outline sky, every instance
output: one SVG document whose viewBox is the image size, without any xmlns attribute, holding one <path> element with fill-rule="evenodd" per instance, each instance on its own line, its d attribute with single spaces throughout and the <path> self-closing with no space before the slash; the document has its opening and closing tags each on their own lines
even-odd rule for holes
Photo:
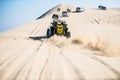
<svg viewBox="0 0 120 80">
<path fill-rule="evenodd" d="M 97 8 L 98 5 L 103 5 L 109 8 L 114 8 L 119 7 L 120 9 L 120 0 L 0 0 L 0 32 L 3 32 L 15 27 L 19 26 L 32 21 L 36 19 L 36 18 L 40 16 L 48 10 L 57 5 L 61 3 L 69 4 L 73 4 L 79 6 L 81 6 L 87 8 Z"/>
</svg>

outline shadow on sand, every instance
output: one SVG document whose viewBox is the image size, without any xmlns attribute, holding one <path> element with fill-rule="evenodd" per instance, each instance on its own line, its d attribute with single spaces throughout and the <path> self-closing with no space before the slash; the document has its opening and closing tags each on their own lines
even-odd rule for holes
<svg viewBox="0 0 120 80">
<path fill-rule="evenodd" d="M 71 11 L 71 13 L 82 13 L 82 11 L 78 12 L 74 11 Z"/>
<path fill-rule="evenodd" d="M 46 36 L 36 36 L 34 37 L 28 37 L 31 39 L 36 40 L 47 39 L 49 38 Z"/>
</svg>

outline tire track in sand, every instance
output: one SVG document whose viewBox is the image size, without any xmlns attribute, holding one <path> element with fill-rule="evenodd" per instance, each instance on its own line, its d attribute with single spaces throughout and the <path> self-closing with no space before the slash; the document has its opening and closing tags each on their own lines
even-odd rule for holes
<svg viewBox="0 0 120 80">
<path fill-rule="evenodd" d="M 108 68 L 106 69 L 108 69 L 114 73 L 117 77 L 116 76 L 116 80 L 120 80 L 120 72 L 115 69 L 108 64 L 102 60 L 95 56 L 88 56 L 90 57 L 94 60 L 101 63 L 102 64 L 106 67 Z"/>
</svg>

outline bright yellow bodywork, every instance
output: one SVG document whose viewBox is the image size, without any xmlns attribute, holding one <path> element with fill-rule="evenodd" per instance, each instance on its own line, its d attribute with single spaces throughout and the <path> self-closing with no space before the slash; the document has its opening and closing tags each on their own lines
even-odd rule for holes
<svg viewBox="0 0 120 80">
<path fill-rule="evenodd" d="M 57 33 L 60 35 L 64 34 L 63 33 L 63 25 L 61 24 L 57 24 Z"/>
</svg>

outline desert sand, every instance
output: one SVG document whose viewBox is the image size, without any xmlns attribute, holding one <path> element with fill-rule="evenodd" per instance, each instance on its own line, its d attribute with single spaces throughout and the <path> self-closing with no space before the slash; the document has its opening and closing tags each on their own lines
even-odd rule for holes
<svg viewBox="0 0 120 80">
<path fill-rule="evenodd" d="M 86 9 L 85 12 L 78 13 L 74 13 L 76 6 L 74 5 L 60 4 L 47 12 L 36 20 L 2 33 L 0 33 L 0 80 L 120 80 L 120 10 L 119 8 L 113 9 L 107 9 L 106 11 L 94 9 Z M 71 33 L 71 37 L 69 38 L 62 36 L 55 35 L 50 38 L 46 38 L 46 32 L 47 30 L 51 25 L 52 20 L 53 22 L 52 15 L 56 13 L 57 15 L 58 13 L 61 20 L 65 20 L 68 25 L 69 30 Z M 68 13 L 69 17 L 62 17 L 61 15 L 62 11 L 67 10 L 65 9 L 69 8 L 74 12 Z M 58 7 L 62 9 L 61 10 L 60 12 L 56 11 Z"/>
</svg>

